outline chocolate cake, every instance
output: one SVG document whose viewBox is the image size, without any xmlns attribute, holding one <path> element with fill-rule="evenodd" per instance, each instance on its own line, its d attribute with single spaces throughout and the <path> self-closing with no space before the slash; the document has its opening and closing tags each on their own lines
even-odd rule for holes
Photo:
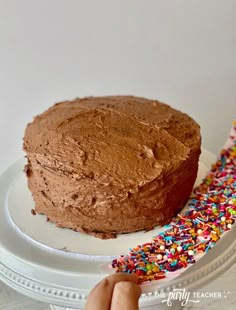
<svg viewBox="0 0 236 310">
<path fill-rule="evenodd" d="M 157 225 L 163 225 L 169 222 L 172 218 L 183 206 L 189 198 L 197 174 L 201 140 L 199 125 L 187 115 L 159 101 L 127 96 L 111 96 L 109 97 L 91 97 L 58 103 L 40 115 L 35 117 L 34 121 L 27 126 L 24 138 L 24 149 L 27 155 L 28 162 L 25 168 L 29 186 L 35 202 L 35 212 L 46 215 L 47 219 L 59 226 L 91 234 L 100 238 L 112 238 L 119 234 L 151 229 Z"/>
</svg>

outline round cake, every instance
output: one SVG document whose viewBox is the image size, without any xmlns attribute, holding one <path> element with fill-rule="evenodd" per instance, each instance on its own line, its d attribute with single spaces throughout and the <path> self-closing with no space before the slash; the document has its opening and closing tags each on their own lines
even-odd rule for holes
<svg viewBox="0 0 236 310">
<path fill-rule="evenodd" d="M 184 205 L 190 196 L 197 174 L 200 151 L 201 138 L 199 125 L 187 115 L 159 101 L 129 96 L 110 96 L 108 97 L 91 97 L 58 103 L 34 119 L 26 128 L 24 139 L 24 148 L 28 161 L 25 170 L 28 180 L 28 184 L 35 202 L 35 209 L 32 213 L 46 214 L 48 221 L 54 222 L 57 226 L 87 233 L 103 239 L 115 237 L 119 234 L 151 229 L 155 226 L 167 224 L 172 218 Z"/>
</svg>

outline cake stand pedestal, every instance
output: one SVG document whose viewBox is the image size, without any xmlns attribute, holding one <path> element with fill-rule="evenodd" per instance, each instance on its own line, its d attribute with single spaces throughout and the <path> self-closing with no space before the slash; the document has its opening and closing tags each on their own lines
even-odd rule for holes
<svg viewBox="0 0 236 310">
<path fill-rule="evenodd" d="M 174 301 L 172 305 L 170 306 L 169 306 L 162 304 L 156 304 L 152 306 L 143 307 L 139 309 L 148 310 L 165 310 L 169 309 L 174 310 L 181 310 L 183 307 L 179 301 Z M 58 306 L 50 305 L 50 309 L 53 310 L 78 310 L 78 308 L 66 308 Z M 80 308 L 81 310 L 84 308 Z"/>
<path fill-rule="evenodd" d="M 156 304 L 152 306 L 149 306 L 141 308 L 139 309 L 148 310 L 165 310 L 169 309 L 174 310 L 179 310 L 183 308 L 183 307 L 179 301 L 175 301 L 171 306 L 172 307 L 162 304 Z M 78 310 L 78 308 L 66 308 L 58 306 L 50 305 L 50 309 L 53 310 Z"/>
<path fill-rule="evenodd" d="M 27 296 L 50 304 L 51 310 L 62 310 L 83 309 L 90 290 L 110 272 L 106 266 L 112 261 L 112 256 L 91 255 L 81 254 L 51 246 L 46 244 L 51 235 L 47 230 L 54 229 L 54 225 L 50 224 L 44 229 L 35 228 L 38 234 L 32 237 L 32 222 L 37 223 L 31 219 L 31 224 L 22 212 L 27 207 L 28 201 L 24 199 L 25 193 L 21 196 L 22 189 L 26 188 L 19 177 L 22 173 L 24 162 L 19 161 L 7 170 L 0 178 L 0 280 L 13 289 Z M 139 301 L 139 307 L 144 310 L 159 309 L 169 309 L 167 302 L 170 292 L 183 291 L 191 292 L 203 287 L 218 277 L 236 262 L 236 225 L 233 226 L 212 249 L 197 262 L 178 276 L 171 280 L 167 278 L 142 285 L 142 295 Z M 105 243 L 89 236 L 81 236 L 93 244 L 91 252 L 96 244 L 105 244 L 104 248 L 98 248 L 102 254 L 110 249 L 105 246 L 111 242 L 112 250 L 120 251 L 117 247 L 121 239 L 125 247 L 132 246 L 128 240 L 132 240 L 134 246 L 143 240 L 148 241 L 150 236 L 141 232 L 133 234 L 137 240 L 129 236 L 123 236 Z M 172 309 L 181 309 L 184 299 L 180 293 L 179 298 L 171 298 Z M 204 150 L 202 157 L 203 162 L 208 166 L 216 158 Z M 46 234 L 46 241 L 41 242 L 36 238 L 40 238 Z M 59 239 L 60 243 L 70 241 L 66 234 L 65 240 Z M 15 209 L 23 207 L 19 213 L 14 213 Z M 11 187 L 14 182 L 16 187 L 13 192 Z M 86 241 L 81 242 L 80 246 L 86 246 Z M 59 230 L 55 237 L 61 234 L 61 230 Z"/>
</svg>

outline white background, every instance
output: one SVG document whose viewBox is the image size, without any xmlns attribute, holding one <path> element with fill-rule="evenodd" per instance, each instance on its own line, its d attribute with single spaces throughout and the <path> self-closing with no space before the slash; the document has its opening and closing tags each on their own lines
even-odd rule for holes
<svg viewBox="0 0 236 310">
<path fill-rule="evenodd" d="M 204 146 L 216 153 L 221 147 L 233 120 L 236 116 L 236 1 L 230 0 L 96 0 L 39 0 L 0 0 L 0 171 L 23 155 L 22 150 L 22 138 L 26 124 L 31 121 L 33 116 L 41 112 L 57 101 L 88 95 L 129 94 L 159 99 L 189 114 L 198 121 L 202 128 L 203 142 Z"/>
<path fill-rule="evenodd" d="M 0 0 L 0 172 L 22 155 L 22 138 L 26 124 L 32 120 L 33 116 L 41 112 L 54 103 L 62 100 L 91 95 L 128 94 L 159 99 L 189 114 L 201 124 L 204 146 L 215 153 L 219 151 L 225 140 L 232 121 L 236 116 L 236 0 L 106 0 Z M 0 290 L 6 298 L 2 300 L 2 309 L 35 309 L 42 306 L 31 303 L 26 308 L 27 299 L 19 299 L 19 296 L 2 286 Z M 235 268 L 209 287 L 207 291 L 226 288 L 235 293 Z M 235 309 L 235 298 L 220 302 L 216 300 L 209 304 L 208 309 L 219 309 L 225 306 L 229 309 Z"/>
</svg>

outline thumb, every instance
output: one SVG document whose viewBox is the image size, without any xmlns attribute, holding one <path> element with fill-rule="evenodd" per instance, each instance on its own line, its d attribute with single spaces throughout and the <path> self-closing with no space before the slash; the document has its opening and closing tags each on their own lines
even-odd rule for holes
<svg viewBox="0 0 236 310">
<path fill-rule="evenodd" d="M 116 284 L 113 291 L 111 306 L 110 310 L 138 310 L 138 301 L 141 294 L 141 289 L 138 285 L 133 282 L 127 281 L 121 281 Z"/>
</svg>

